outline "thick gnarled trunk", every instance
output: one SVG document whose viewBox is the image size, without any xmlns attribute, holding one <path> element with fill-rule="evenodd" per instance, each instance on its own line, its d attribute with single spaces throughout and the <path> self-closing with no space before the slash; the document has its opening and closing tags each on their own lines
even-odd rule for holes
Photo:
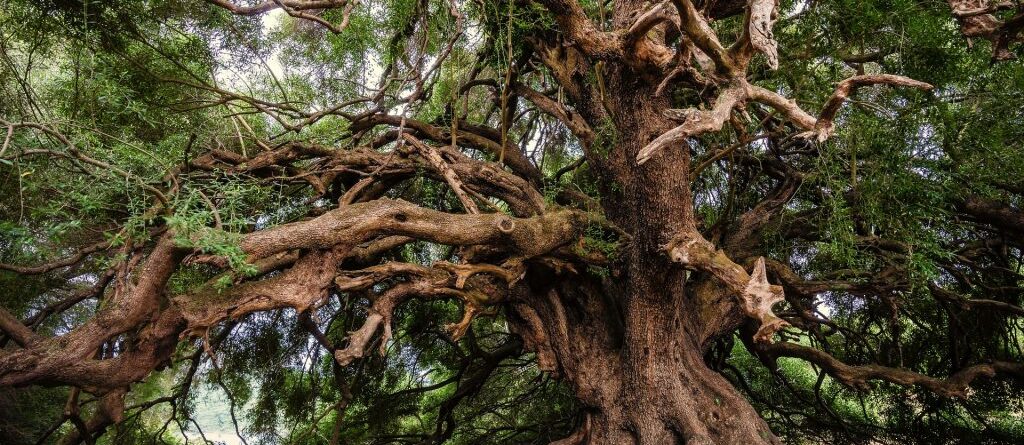
<svg viewBox="0 0 1024 445">
<path fill-rule="evenodd" d="M 552 354 L 558 366 L 547 370 L 563 376 L 578 397 L 586 414 L 576 433 L 556 444 L 770 444 L 780 443 L 753 408 L 723 377 L 704 364 L 702 347 L 696 343 L 693 322 L 685 312 L 675 309 L 667 292 L 629 295 L 625 306 L 618 309 L 612 297 L 597 295 L 598 286 L 582 283 L 574 290 L 569 285 L 532 294 L 531 315 L 548 336 L 551 351 L 538 351 L 539 355 Z"/>
<path fill-rule="evenodd" d="M 580 94 L 581 107 L 589 120 L 615 123 L 614 145 L 591 147 L 587 155 L 591 166 L 602 176 L 604 209 L 610 220 L 632 237 L 618 251 L 620 262 L 613 269 L 614 277 L 572 284 L 535 275 L 529 290 L 521 293 L 528 300 L 523 306 L 527 344 L 537 350 L 542 368 L 562 375 L 575 392 L 587 415 L 576 433 L 557 444 L 768 444 L 780 442 L 753 408 L 728 381 L 705 365 L 702 354 L 709 338 L 736 327 L 738 307 L 730 299 L 711 309 L 701 297 L 688 294 L 686 265 L 672 259 L 665 249 L 679 232 L 697 233 L 688 178 L 690 157 L 685 145 L 666 150 L 640 166 L 634 161 L 642 148 L 674 125 L 659 111 L 670 107 L 666 98 L 655 91 L 654 84 L 629 68 L 618 66 L 605 71 L 609 100 L 599 106 Z M 544 285 L 551 282 L 563 283 L 552 289 Z"/>
<path fill-rule="evenodd" d="M 626 424 L 638 444 L 684 443 L 689 444 L 745 444 L 770 443 L 773 436 L 767 426 L 754 410 L 725 379 L 704 365 L 702 351 L 692 332 L 692 324 L 684 319 L 685 315 L 666 311 L 664 301 L 647 295 L 633 300 L 626 314 L 626 339 L 623 349 L 622 391 L 626 409 Z"/>
</svg>

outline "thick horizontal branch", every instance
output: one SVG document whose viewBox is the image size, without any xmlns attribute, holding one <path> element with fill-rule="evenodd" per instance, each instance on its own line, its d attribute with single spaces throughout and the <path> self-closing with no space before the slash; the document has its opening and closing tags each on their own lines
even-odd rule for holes
<svg viewBox="0 0 1024 445">
<path fill-rule="evenodd" d="M 998 201 L 974 195 L 970 195 L 958 204 L 959 208 L 979 222 L 993 226 L 1001 231 L 1018 236 L 1024 235 L 1024 211 Z"/>
<path fill-rule="evenodd" d="M 292 249 L 325 249 L 339 244 L 354 246 L 374 237 L 389 235 L 400 235 L 448 245 L 473 245 L 488 244 L 504 248 L 526 257 L 544 254 L 574 239 L 577 233 L 588 219 L 582 212 L 568 210 L 558 210 L 529 218 L 517 218 L 501 214 L 451 214 L 421 207 L 405 201 L 382 199 L 364 203 L 359 203 L 341 207 L 311 220 L 287 224 L 247 235 L 242 239 L 241 246 L 251 259 L 263 258 Z"/>
<path fill-rule="evenodd" d="M 241 6 L 228 0 L 205 0 L 208 2 L 238 15 L 258 15 L 279 8 L 284 8 L 298 11 L 316 9 L 331 9 L 345 6 L 350 2 L 347 0 L 267 0 L 257 4 L 249 6 Z"/>
<path fill-rule="evenodd" d="M 253 312 L 287 308 L 305 311 L 322 299 L 334 281 L 338 266 L 356 247 L 377 239 L 390 246 L 413 238 L 451 245 L 486 245 L 515 257 L 528 258 L 544 255 L 574 241 L 588 220 L 584 213 L 564 209 L 529 218 L 517 218 L 501 214 L 451 214 L 423 208 L 407 202 L 386 199 L 344 206 L 315 218 L 252 233 L 242 238 L 241 247 L 260 274 L 291 265 L 287 271 L 258 281 L 244 281 L 218 291 L 212 282 L 193 293 L 174 296 L 169 307 L 163 295 L 166 282 L 188 252 L 174 245 L 172 235 L 163 236 L 142 267 L 132 273 L 137 279 L 129 289 L 116 293 L 99 314 L 66 335 L 35 340 L 25 326 L 12 317 L 3 317 L 1 329 L 25 347 L 0 354 L 0 385 L 17 385 L 35 382 L 74 383 L 96 392 L 109 389 L 141 379 L 170 356 L 181 335 L 198 335 L 220 321 Z M 104 341 L 133 329 L 139 330 L 133 347 L 116 357 L 98 361 L 91 356 Z M 495 271 L 482 266 L 463 271 L 464 265 L 457 265 L 448 273 L 456 288 L 470 276 L 482 272 L 493 276 Z M 309 252 L 296 259 L 299 251 Z"/>
</svg>

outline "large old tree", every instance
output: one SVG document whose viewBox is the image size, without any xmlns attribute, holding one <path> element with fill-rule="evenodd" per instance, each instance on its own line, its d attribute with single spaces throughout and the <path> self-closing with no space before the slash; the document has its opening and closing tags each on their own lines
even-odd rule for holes
<svg viewBox="0 0 1024 445">
<path fill-rule="evenodd" d="M 911 442 L 1018 443 L 1023 440 L 1024 240 L 1024 69 L 1018 61 L 1024 10 L 1020 3 L 983 0 L 669 0 L 206 0 L 0 0 L 0 443 L 147 443 L 207 440 L 198 421 L 214 393 L 229 410 L 234 431 L 248 443 L 376 443 L 730 444 Z"/>
</svg>

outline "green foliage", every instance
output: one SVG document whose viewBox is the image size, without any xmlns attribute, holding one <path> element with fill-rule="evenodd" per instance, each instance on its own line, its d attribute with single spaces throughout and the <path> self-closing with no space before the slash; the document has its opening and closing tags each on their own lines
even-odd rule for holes
<svg viewBox="0 0 1024 445">
<path fill-rule="evenodd" d="M 146 248 L 156 228 L 171 230 L 179 247 L 222 258 L 230 270 L 201 263 L 179 266 L 167 287 L 170 296 L 211 286 L 220 291 L 257 272 L 238 245 L 242 234 L 297 220 L 330 206 L 364 176 L 344 171 L 321 197 L 288 167 L 247 173 L 195 168 L 188 162 L 213 149 L 248 157 L 265 150 L 254 139 L 276 146 L 296 139 L 344 149 L 372 145 L 385 129 L 360 130 L 336 114 L 325 116 L 298 131 L 289 130 L 279 121 L 299 119 L 292 109 L 261 111 L 239 99 L 226 103 L 194 85 L 203 82 L 298 109 L 322 111 L 357 97 L 370 97 L 351 109 L 379 109 L 449 129 L 454 120 L 500 128 L 497 100 L 506 89 L 506 77 L 566 103 L 565 93 L 539 62 L 509 76 L 512 62 L 531 55 L 530 39 L 566 42 L 551 14 L 537 2 L 483 1 L 460 4 L 466 15 L 458 32 L 447 0 L 367 0 L 351 10 L 346 31 L 336 34 L 286 14 L 241 17 L 194 0 L 43 1 L 7 0 L 0 10 L 0 118 L 43 122 L 67 137 L 79 154 L 121 170 L 79 164 L 69 147 L 40 130 L 13 133 L 9 153 L 38 149 L 49 153 L 0 160 L 0 263 L 36 264 L 68 257 L 81 247 L 110 239 L 116 249 L 49 276 L 21 276 L 0 270 L 0 306 L 22 319 L 96 283 L 99 272 Z M 945 1 L 847 0 L 816 2 L 782 0 L 777 27 L 782 67 L 772 72 L 756 57 L 749 80 L 817 111 L 841 80 L 857 72 L 901 74 L 936 85 L 933 94 L 898 88 L 864 88 L 839 112 L 835 136 L 822 145 L 791 137 L 782 141 L 802 156 L 782 155 L 780 145 L 759 140 L 711 164 L 693 183 L 701 229 L 720 238 L 779 183 L 770 168 L 782 162 L 803 173 L 801 186 L 765 233 L 757 254 L 792 264 L 800 278 L 834 284 L 815 298 L 818 314 L 831 322 L 825 333 L 800 334 L 792 341 L 826 350 L 850 364 L 876 363 L 940 375 L 986 358 L 1020 360 L 1021 321 L 990 313 L 964 313 L 930 295 L 929 285 L 947 285 L 969 298 L 989 298 L 1024 285 L 1020 248 L 1005 255 L 1013 261 L 983 260 L 984 276 L 954 265 L 968 243 L 984 244 L 998 237 L 959 215 L 957 204 L 970 195 L 1000 200 L 1019 208 L 1024 166 L 1024 64 L 990 64 L 990 43 L 962 39 Z M 190 417 L 224 435 L 234 436 L 233 416 L 250 443 L 327 444 L 337 427 L 340 443 L 443 439 L 452 444 L 546 443 L 566 436 L 581 412 L 567 386 L 544 375 L 522 350 L 501 359 L 478 389 L 449 412 L 447 403 L 487 364 L 478 357 L 516 343 L 502 314 L 479 316 L 462 342 L 453 342 L 443 327 L 463 315 L 459 302 L 445 299 L 404 303 L 393 318 L 390 342 L 372 342 L 368 357 L 342 369 L 305 329 L 291 309 L 255 314 L 211 330 L 209 342 L 182 345 L 173 366 L 132 387 L 129 406 L 173 392 L 188 372 L 186 357 L 208 346 L 217 352 L 217 368 L 204 358 L 189 395 L 174 411 L 166 402 L 126 421 L 98 443 L 179 443 L 183 429 L 196 441 Z M 721 371 L 745 391 L 776 432 L 792 443 L 1014 443 L 1024 436 L 1019 381 L 985 381 L 965 400 L 941 399 L 917 388 L 880 384 L 869 394 L 848 389 L 805 362 L 783 358 L 772 370 L 734 339 L 724 339 Z M 600 201 L 626 198 L 624 185 L 604 177 L 590 161 L 608 161 L 628 141 L 611 118 L 595 125 L 591 160 L 553 180 L 556 173 L 583 156 L 583 149 L 563 124 L 519 100 L 505 138 L 525 149 L 544 176 L 544 198 L 552 208 L 566 190 Z M 60 417 L 65 388 L 0 390 L 0 436 L 3 443 L 33 443 Z M 361 293 L 327 292 L 314 322 L 336 347 L 364 322 L 377 293 L 404 280 L 399 277 Z M 418 171 L 402 176 L 386 195 L 450 213 L 462 210 L 449 186 Z M 611 278 L 625 241 L 601 224 L 591 223 L 571 252 L 605 260 L 586 269 L 594 280 Z M 453 247 L 417 240 L 390 251 L 379 260 L 423 264 L 461 260 Z M 41 334 L 63 333 L 95 314 L 103 300 L 90 299 L 37 327 Z M 742 131 L 794 132 L 770 113 L 750 103 L 751 119 L 738 119 Z M 736 141 L 728 130 L 687 143 L 696 161 Z M 579 3 L 600 28 L 622 25 L 612 3 L 584 0 Z M 870 294 L 857 290 L 898 268 L 908 271 L 891 289 Z M 698 106 L 713 91 L 673 91 L 673 106 Z M 711 22 L 725 42 L 740 32 L 742 16 Z M 429 71 L 450 45 L 451 53 L 428 79 L 401 78 L 410 67 Z M 574 74 L 592 85 L 618 74 L 592 67 Z M 880 53 L 872 63 L 844 63 L 841 57 Z M 317 11 L 318 17 L 340 24 L 344 10 Z M 495 84 L 477 85 L 459 97 L 473 73 Z M 474 159 L 496 159 L 495 154 L 466 150 Z M 166 207 L 152 192 L 154 187 L 170 194 Z M 298 162 L 294 170 L 337 166 Z M 387 71 L 392 80 L 377 90 L 376 80 Z M 487 211 L 509 211 L 496 198 Z M 403 103 L 419 87 L 421 101 Z M 805 309 L 779 306 L 790 317 Z"/>
</svg>

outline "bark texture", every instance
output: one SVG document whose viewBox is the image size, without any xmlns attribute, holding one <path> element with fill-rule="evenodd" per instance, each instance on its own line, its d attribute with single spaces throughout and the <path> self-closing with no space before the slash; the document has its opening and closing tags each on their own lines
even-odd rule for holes
<svg viewBox="0 0 1024 445">
<path fill-rule="evenodd" d="M 66 419 L 82 425 L 65 440 L 81 443 L 124 419 L 124 394 L 137 382 L 172 363 L 179 343 L 195 341 L 210 349 L 209 333 L 258 312 L 295 310 L 303 326 L 333 358 L 336 372 L 388 347 L 399 306 L 413 299 L 458 301 L 464 310 L 460 319 L 441 321 L 454 342 L 469 334 L 475 317 L 502 310 L 519 338 L 484 356 L 485 365 L 440 408 L 449 418 L 458 402 L 480 388 L 503 359 L 530 350 L 543 371 L 566 380 L 585 413 L 576 432 L 554 444 L 725 445 L 781 443 L 748 401 L 704 360 L 714 342 L 737 334 L 768 365 L 780 357 L 795 357 L 816 364 L 843 384 L 858 388 L 873 380 L 920 386 L 944 396 L 961 397 L 976 378 L 1024 374 L 1020 364 L 1001 361 L 966 367 L 945 380 L 894 367 L 847 365 L 823 351 L 787 342 L 773 343 L 783 327 L 806 328 L 811 312 L 799 305 L 843 283 L 810 283 L 778 261 L 766 258 L 760 237 L 798 190 L 806 176 L 782 162 L 736 157 L 767 172 L 771 189 L 729 226 L 708 226 L 697 216 L 693 182 L 712 163 L 730 155 L 736 147 L 712 151 L 704 137 L 731 129 L 745 145 L 761 138 L 746 134 L 746 126 L 771 122 L 787 144 L 813 147 L 833 136 L 839 110 L 859 88 L 885 87 L 930 90 L 930 84 L 891 74 L 861 74 L 845 79 L 814 115 L 777 91 L 757 86 L 750 68 L 779 69 L 780 53 L 773 29 L 779 18 L 778 1 L 619 1 L 597 21 L 576 0 L 537 0 L 558 30 L 538 29 L 528 36 L 521 60 L 509 60 L 504 82 L 473 77 L 458 88 L 460 95 L 481 87 L 493 93 L 499 125 L 474 124 L 451 109 L 446 121 L 423 122 L 385 105 L 385 92 L 330 109 L 303 110 L 288 102 L 272 103 L 208 85 L 179 81 L 225 104 L 244 104 L 296 133 L 328 116 L 346 121 L 352 146 L 330 147 L 293 140 L 277 144 L 259 137 L 253 155 L 210 146 L 170 173 L 161 188 L 151 186 L 150 239 L 139 245 L 89 244 L 68 258 L 41 265 L 0 265 L 15 274 L 36 275 L 73 266 L 98 253 L 124 254 L 93 288 L 23 320 L 0 307 L 0 333 L 13 344 L 0 352 L 0 385 L 70 385 L 98 396 L 105 405 L 88 423 L 72 414 Z M 223 234 L 219 223 L 184 234 L 160 221 L 171 215 L 179 177 L 190 171 L 216 178 L 237 175 L 302 186 L 316 204 L 302 219 L 270 228 L 254 227 L 234 240 L 250 272 L 240 273 L 229 256 L 202 251 L 189 242 Z M 520 105 L 562 123 L 584 150 L 581 158 L 550 176 L 507 134 Z M 341 33 L 356 2 L 328 0 L 276 0 L 257 3 L 208 0 L 212 5 L 246 17 L 277 9 Z M 997 60 L 1019 38 L 1020 16 L 1001 22 L 991 14 L 1009 8 L 984 1 L 950 2 L 967 35 L 995 39 Z M 316 312 L 337 296 L 366 303 L 359 325 L 339 344 L 332 343 L 316 324 Z M 959 206 L 976 221 L 1019 236 L 1024 218 L 1017 207 L 972 195 Z M 438 67 L 451 52 L 465 19 L 455 2 L 450 13 L 460 28 L 430 67 L 424 56 L 397 87 L 405 106 L 421 100 Z M 82 153 L 59 130 L 46 125 L 1 121 L 9 131 L 35 131 L 60 141 L 66 151 L 21 151 L 17 157 L 49 156 L 133 176 Z M 420 178 L 432 181 L 454 194 L 455 210 L 443 211 L 392 197 L 397 186 Z M 60 335 L 48 338 L 34 332 L 39 322 L 91 297 L 102 302 L 94 317 Z M 563 175 L 585 164 L 600 188 L 600 200 L 564 188 L 551 200 L 545 197 Z M 417 265 L 394 252 L 415 241 L 451 247 L 450 260 Z M 169 292 L 171 277 L 185 265 L 215 268 L 218 276 L 180 294 Z M 936 298 L 967 308 L 992 308 L 1018 314 L 1020 307 L 995 300 L 966 300 L 937 285 Z M 712 21 L 742 14 L 742 25 L 731 42 L 714 32 Z M 615 256 L 588 247 L 588 229 L 614 235 Z M 538 69 L 559 88 L 541 92 L 528 76 Z M 344 20 L 337 25 L 320 16 L 321 9 L 342 9 Z M 880 249 L 909 251 L 898 243 L 864 239 Z M 437 427 L 436 442 L 451 435 L 450 419 Z M 783 318 L 774 310 L 784 300 L 796 308 Z M 590 266 L 604 267 L 606 275 L 585 273 Z M 189 380 L 203 357 L 197 352 Z M 376 104 L 350 112 L 348 105 Z"/>
</svg>

